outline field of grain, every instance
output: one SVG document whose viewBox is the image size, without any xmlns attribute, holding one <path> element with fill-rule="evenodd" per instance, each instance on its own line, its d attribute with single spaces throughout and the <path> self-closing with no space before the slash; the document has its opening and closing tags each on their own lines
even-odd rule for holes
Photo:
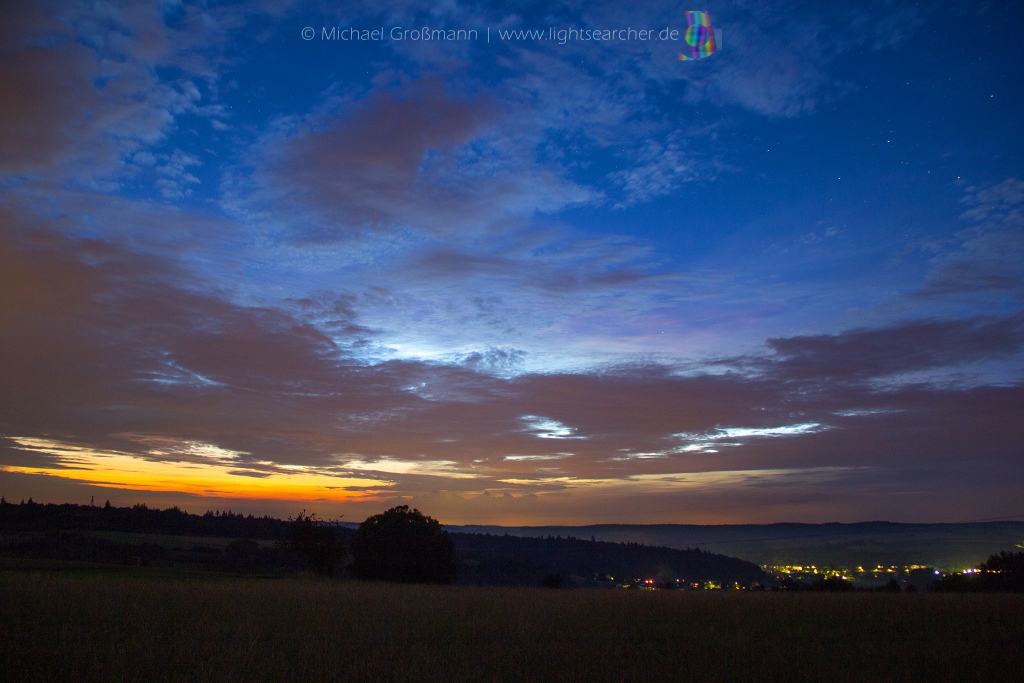
<svg viewBox="0 0 1024 683">
<path fill-rule="evenodd" d="M 386 585 L 297 578 L 271 579 L 188 576 L 140 572 L 46 572 L 4 571 L 0 573 L 0 680 L 21 681 L 671 681 L 785 680 L 790 681 L 1017 681 L 1024 670 L 1024 596 L 897 594 L 786 594 L 709 591 L 554 590 Z"/>
</svg>

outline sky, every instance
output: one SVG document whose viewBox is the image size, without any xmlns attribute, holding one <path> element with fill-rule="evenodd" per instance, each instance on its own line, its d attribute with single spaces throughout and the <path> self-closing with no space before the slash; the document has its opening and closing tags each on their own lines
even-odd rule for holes
<svg viewBox="0 0 1024 683">
<path fill-rule="evenodd" d="M 739 523 L 860 521 L 951 522 L 1024 517 L 1024 47 L 1021 3 L 797 2 L 396 2 L 27 0 L 0 4 L 0 492 L 11 502 L 100 502 L 291 516 L 303 509 L 351 522 L 404 503 L 449 524 Z M 687 11 L 706 11 L 716 36 L 714 53 L 685 61 Z"/>
</svg>

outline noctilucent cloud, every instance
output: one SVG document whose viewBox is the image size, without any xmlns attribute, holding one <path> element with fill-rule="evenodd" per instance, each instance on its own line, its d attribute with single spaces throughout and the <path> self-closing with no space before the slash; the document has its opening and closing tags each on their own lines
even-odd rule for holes
<svg viewBox="0 0 1024 683">
<path fill-rule="evenodd" d="M 32 0 L 0 5 L 0 491 L 8 500 L 133 502 L 287 515 L 303 508 L 355 521 L 399 502 L 450 523 L 546 524 L 988 520 L 1024 516 L 1024 42 L 1024 8 L 1018 3 L 844 3 L 494 2 L 112 1 Z"/>
</svg>

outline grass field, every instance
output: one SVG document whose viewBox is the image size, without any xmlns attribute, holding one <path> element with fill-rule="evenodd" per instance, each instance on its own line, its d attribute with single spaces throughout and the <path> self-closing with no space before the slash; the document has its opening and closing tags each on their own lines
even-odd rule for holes
<svg viewBox="0 0 1024 683">
<path fill-rule="evenodd" d="M 555 590 L 382 585 L 297 578 L 265 579 L 173 575 L 156 572 L 48 572 L 0 571 L 0 681 L 664 681 L 1024 681 L 1024 596 L 971 595 L 801 594 L 602 590 Z"/>
</svg>

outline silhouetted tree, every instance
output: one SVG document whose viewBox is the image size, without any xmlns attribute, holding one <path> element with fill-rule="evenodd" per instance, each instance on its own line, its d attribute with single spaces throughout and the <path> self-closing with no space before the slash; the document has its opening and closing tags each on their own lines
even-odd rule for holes
<svg viewBox="0 0 1024 683">
<path fill-rule="evenodd" d="M 944 576 L 930 586 L 930 590 L 942 592 L 1024 592 L 1024 552 L 1011 552 L 1003 551 L 991 556 L 977 567 L 978 571 L 970 575 L 956 574 Z"/>
<path fill-rule="evenodd" d="M 1002 551 L 997 554 L 991 555 L 985 562 L 979 565 L 979 570 L 987 572 L 1003 572 L 1024 574 L 1024 551 L 1020 552 L 1014 552 Z"/>
<path fill-rule="evenodd" d="M 334 526 L 316 518 L 315 513 L 307 515 L 303 509 L 295 519 L 291 519 L 291 533 L 288 546 L 302 555 L 311 568 L 319 574 L 328 576 L 333 574 L 336 566 L 344 551 L 343 543 L 339 537 Z"/>
<path fill-rule="evenodd" d="M 350 548 L 353 558 L 352 572 L 363 579 L 413 583 L 452 583 L 455 579 L 458 565 L 453 541 L 438 521 L 424 515 L 418 510 L 402 505 L 370 517 L 364 521 L 350 539 Z"/>
<path fill-rule="evenodd" d="M 992 555 L 977 568 L 983 573 L 978 577 L 990 590 L 1001 591 L 1024 592 L 1024 552 L 1013 552 L 1001 551 L 1000 553 Z"/>
</svg>

